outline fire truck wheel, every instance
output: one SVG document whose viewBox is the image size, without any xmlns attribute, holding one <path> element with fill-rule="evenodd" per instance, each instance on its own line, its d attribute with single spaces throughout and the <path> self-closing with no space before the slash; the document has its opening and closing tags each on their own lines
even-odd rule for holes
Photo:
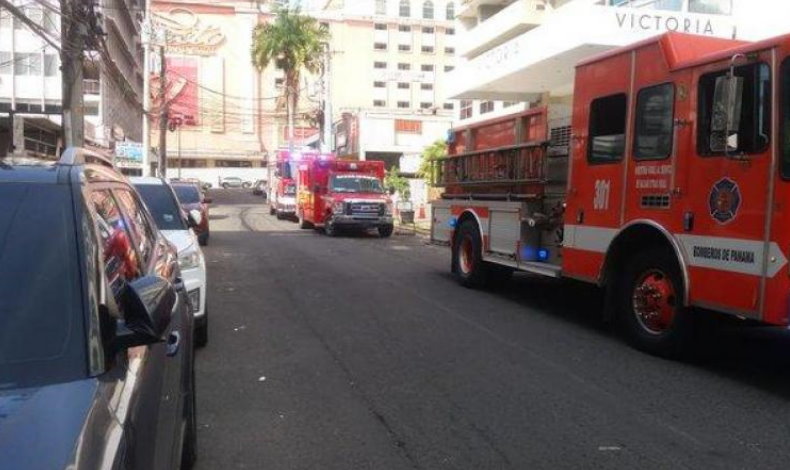
<svg viewBox="0 0 790 470">
<path fill-rule="evenodd" d="M 338 235 L 338 231 L 333 221 L 331 216 L 327 216 L 324 223 L 324 231 L 326 235 L 330 237 L 334 237 Z"/>
<path fill-rule="evenodd" d="M 619 288 L 621 321 L 630 342 L 636 348 L 655 355 L 666 357 L 680 357 L 686 352 L 691 342 L 694 327 L 692 313 L 683 304 L 683 286 L 680 268 L 673 252 L 667 249 L 652 249 L 635 255 L 627 264 Z"/>
<path fill-rule="evenodd" d="M 487 275 L 489 271 L 482 259 L 482 242 L 479 230 L 474 221 L 468 220 L 461 224 L 456 235 L 453 246 L 453 272 L 461 285 L 472 288 L 477 287 L 484 287 L 487 283 Z"/>
<path fill-rule="evenodd" d="M 378 232 L 380 237 L 383 238 L 387 238 L 391 236 L 394 230 L 394 226 L 392 225 L 384 225 L 378 227 Z"/>
</svg>

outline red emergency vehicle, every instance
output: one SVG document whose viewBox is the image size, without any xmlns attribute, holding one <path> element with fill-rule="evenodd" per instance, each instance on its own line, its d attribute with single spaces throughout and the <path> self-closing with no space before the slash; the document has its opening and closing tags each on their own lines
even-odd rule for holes
<svg viewBox="0 0 790 470">
<path fill-rule="evenodd" d="M 314 151 L 299 151 L 277 150 L 274 165 L 269 165 L 269 186 L 267 198 L 271 215 L 276 215 L 278 219 L 282 219 L 296 217 L 296 178 L 297 168 L 300 163 L 321 158 L 330 159 L 334 157 L 330 154 L 324 154 Z"/>
<path fill-rule="evenodd" d="M 340 229 L 356 229 L 365 230 L 375 228 L 381 237 L 389 237 L 393 232 L 392 202 L 383 187 L 384 163 L 380 161 L 354 161 L 320 158 L 315 160 L 302 162 L 298 167 L 298 206 L 297 211 L 301 228 L 323 228 L 325 233 L 330 236 L 335 236 Z"/>
<path fill-rule="evenodd" d="M 581 62 L 576 69 L 572 109 L 566 116 L 551 106 L 453 131 L 449 155 L 435 164 L 435 183 L 447 190 L 433 206 L 432 240 L 452 247 L 452 269 L 460 283 L 469 287 L 505 281 L 514 269 L 552 277 L 569 277 L 605 287 L 608 315 L 617 315 L 635 346 L 660 355 L 679 355 L 691 341 L 699 307 L 773 325 L 787 325 L 790 306 L 790 272 L 787 260 L 790 230 L 783 212 L 790 207 L 790 36 L 752 43 L 670 33 Z"/>
</svg>

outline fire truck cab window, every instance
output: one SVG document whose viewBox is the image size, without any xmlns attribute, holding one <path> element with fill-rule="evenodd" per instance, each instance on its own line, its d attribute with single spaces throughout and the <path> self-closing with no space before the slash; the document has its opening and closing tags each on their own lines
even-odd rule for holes
<svg viewBox="0 0 790 470">
<path fill-rule="evenodd" d="M 786 179 L 790 179 L 790 59 L 786 59 L 783 63 L 781 69 L 781 107 L 780 111 L 781 119 L 781 153 L 780 168 L 781 176 Z"/>
<path fill-rule="evenodd" d="M 636 128 L 634 146 L 634 158 L 640 160 L 664 159 L 669 157 L 672 149 L 673 137 L 674 87 L 673 83 L 669 83 L 642 89 L 639 93 L 637 98 L 636 121 Z"/>
<path fill-rule="evenodd" d="M 593 100 L 590 107 L 588 162 L 593 163 L 608 163 L 620 161 L 625 153 L 625 137 L 627 106 L 627 96 L 623 93 L 600 98 Z"/>
<path fill-rule="evenodd" d="M 743 78 L 742 101 L 739 126 L 737 130 L 737 148 L 729 153 L 755 154 L 765 151 L 770 143 L 771 117 L 771 94 L 770 69 L 766 63 L 754 63 L 735 68 L 735 76 Z M 717 78 L 725 76 L 728 71 L 723 70 L 702 76 L 699 81 L 698 106 L 698 130 L 697 141 L 698 153 L 703 156 L 724 156 L 723 152 L 713 150 L 716 146 L 714 142 L 722 137 L 712 135 L 711 129 L 714 97 Z"/>
</svg>

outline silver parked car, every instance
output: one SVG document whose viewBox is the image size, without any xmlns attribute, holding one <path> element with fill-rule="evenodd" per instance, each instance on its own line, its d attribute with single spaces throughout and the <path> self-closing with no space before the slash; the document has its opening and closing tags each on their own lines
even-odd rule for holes
<svg viewBox="0 0 790 470">
<path fill-rule="evenodd" d="M 223 177 L 221 179 L 220 186 L 225 189 L 230 188 L 250 188 L 253 183 L 244 180 L 238 177 Z"/>
</svg>

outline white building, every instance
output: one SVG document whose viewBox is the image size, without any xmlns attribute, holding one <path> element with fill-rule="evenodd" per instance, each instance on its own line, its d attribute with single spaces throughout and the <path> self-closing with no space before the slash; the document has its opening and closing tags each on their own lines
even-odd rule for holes
<svg viewBox="0 0 790 470">
<path fill-rule="evenodd" d="M 62 89 L 59 52 L 7 11 L 0 8 L 0 157 L 8 154 L 56 157 L 62 144 L 61 131 L 61 105 Z M 107 52 L 105 56 L 95 51 L 88 52 L 84 61 L 83 102 L 85 116 L 85 141 L 111 152 L 117 142 L 124 142 L 127 147 L 142 140 L 142 51 L 140 47 L 140 26 L 144 5 L 143 0 L 101 0 L 95 7 Z M 54 0 L 29 1 L 11 0 L 21 9 L 22 13 L 44 29 L 59 44 L 61 26 L 60 3 Z"/>
<path fill-rule="evenodd" d="M 553 103 L 561 102 L 572 94 L 575 63 L 590 56 L 668 31 L 676 31 L 709 36 L 755 40 L 790 31 L 790 24 L 785 21 L 790 10 L 790 2 L 783 0 L 466 0 L 458 13 L 458 50 L 462 60 L 450 79 L 449 97 L 462 100 L 459 109 L 460 124 L 465 124 L 509 113 L 550 98 Z"/>
</svg>

